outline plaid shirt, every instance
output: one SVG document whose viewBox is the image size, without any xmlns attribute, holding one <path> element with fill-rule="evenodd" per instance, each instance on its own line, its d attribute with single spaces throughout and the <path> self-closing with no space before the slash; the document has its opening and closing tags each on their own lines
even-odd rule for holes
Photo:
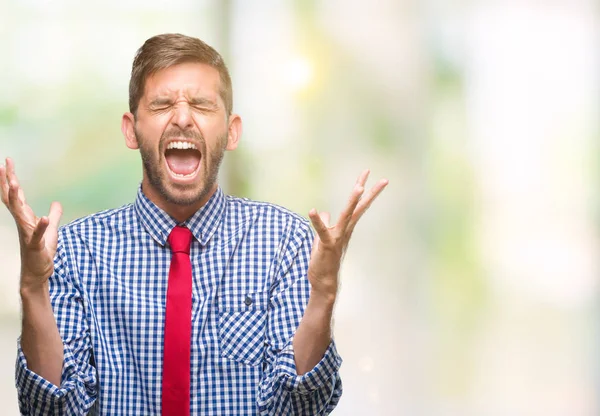
<svg viewBox="0 0 600 416">
<path fill-rule="evenodd" d="M 310 287 L 306 276 L 313 236 L 308 221 L 276 205 L 225 196 L 220 188 L 207 203 L 185 223 L 194 236 L 190 254 L 193 272 L 192 338 L 191 347 L 191 415 L 325 415 L 332 411 L 341 396 L 342 388 L 338 371 L 341 361 L 332 341 L 321 361 L 309 372 L 301 376 L 296 375 L 292 339 L 308 300 Z M 164 318 L 168 276 L 171 254 L 166 238 L 177 222 L 149 200 L 139 188 L 135 203 L 80 219 L 60 228 L 54 273 L 50 279 L 50 295 L 58 327 L 64 343 L 64 360 L 61 387 L 56 386 L 29 370 L 19 342 L 16 378 L 21 413 L 28 415 L 73 415 L 90 414 L 113 415 L 159 415 L 161 411 L 161 392 Z"/>
</svg>

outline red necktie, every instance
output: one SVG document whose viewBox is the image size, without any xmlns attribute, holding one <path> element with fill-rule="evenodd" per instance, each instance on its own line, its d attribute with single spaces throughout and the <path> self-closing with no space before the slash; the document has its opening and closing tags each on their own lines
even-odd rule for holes
<svg viewBox="0 0 600 416">
<path fill-rule="evenodd" d="M 190 416 L 190 365 L 191 331 L 192 285 L 192 272 L 189 254 L 192 235 L 188 227 L 176 226 L 169 235 L 168 241 L 171 247 L 172 255 L 169 273 L 164 331 L 164 345 L 162 395 L 162 416 Z"/>
</svg>

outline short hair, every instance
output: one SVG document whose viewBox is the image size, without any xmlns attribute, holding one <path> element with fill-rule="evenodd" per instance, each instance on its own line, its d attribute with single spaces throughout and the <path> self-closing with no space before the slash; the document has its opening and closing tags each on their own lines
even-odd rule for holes
<svg viewBox="0 0 600 416">
<path fill-rule="evenodd" d="M 160 70 L 168 68 L 179 64 L 192 62 L 206 64 L 216 69 L 220 76 L 220 95 L 225 105 L 226 113 L 229 117 L 232 111 L 233 103 L 231 79 L 227 68 L 221 55 L 213 48 L 199 39 L 181 34 L 162 34 L 150 38 L 138 49 L 133 62 L 129 87 L 129 106 L 130 112 L 136 115 L 139 103 L 144 93 L 146 80 L 152 75 Z"/>
</svg>

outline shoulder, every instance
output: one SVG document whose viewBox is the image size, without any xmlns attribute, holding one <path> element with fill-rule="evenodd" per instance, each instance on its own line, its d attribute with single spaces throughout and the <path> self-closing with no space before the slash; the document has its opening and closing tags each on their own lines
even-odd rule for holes
<svg viewBox="0 0 600 416">
<path fill-rule="evenodd" d="M 59 238 L 71 238 L 75 235 L 83 236 L 91 234 L 101 233 L 116 229 L 125 229 L 133 227 L 138 222 L 134 213 L 133 204 L 129 203 L 118 208 L 104 210 L 87 216 L 76 219 L 64 225 L 59 228 Z"/>
<path fill-rule="evenodd" d="M 251 216 L 256 222 L 264 224 L 276 224 L 287 225 L 300 230 L 310 232 L 310 223 L 306 218 L 282 206 L 268 202 L 252 200 L 251 199 L 232 196 L 226 196 L 227 206 L 227 213 L 228 217 L 235 216 Z"/>
</svg>

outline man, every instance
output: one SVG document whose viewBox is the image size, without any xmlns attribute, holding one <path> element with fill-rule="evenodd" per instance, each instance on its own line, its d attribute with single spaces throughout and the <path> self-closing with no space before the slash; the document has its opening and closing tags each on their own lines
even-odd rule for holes
<svg viewBox="0 0 600 416">
<path fill-rule="evenodd" d="M 20 283 L 23 314 L 16 373 L 21 414 L 186 415 L 326 415 L 337 405 L 342 389 L 338 371 L 341 361 L 331 337 L 332 311 L 337 294 L 340 263 L 355 224 L 388 181 L 382 180 L 363 196 L 368 171 L 361 173 L 337 224 L 330 227 L 328 215 L 311 209 L 309 216 L 317 235 L 314 239 L 308 221 L 280 207 L 224 195 L 216 180 L 224 151 L 236 149 L 242 131 L 240 115 L 232 113 L 231 79 L 220 55 L 201 40 L 181 35 L 158 35 L 146 41 L 134 59 L 130 83 L 129 112 L 122 117 L 122 129 L 127 147 L 139 150 L 143 161 L 143 177 L 135 203 L 85 217 L 58 229 L 62 209 L 59 203 L 52 203 L 48 217 L 36 217 L 19 186 L 12 159 L 0 167 L 1 199 L 14 217 L 19 233 L 22 265 Z"/>
</svg>

